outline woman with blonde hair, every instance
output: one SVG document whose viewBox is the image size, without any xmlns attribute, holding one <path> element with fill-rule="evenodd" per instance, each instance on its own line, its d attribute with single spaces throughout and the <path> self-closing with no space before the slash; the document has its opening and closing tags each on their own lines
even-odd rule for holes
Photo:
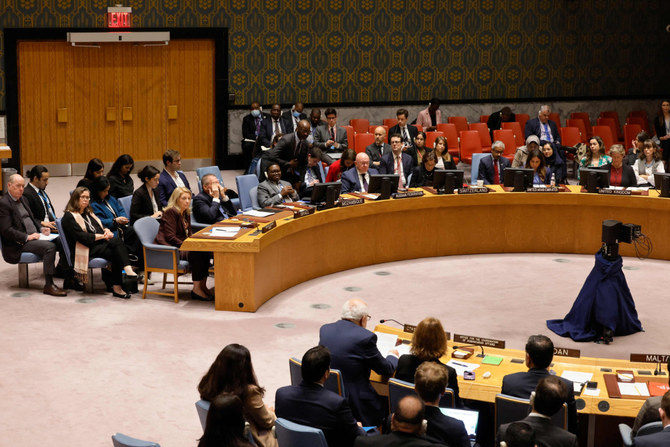
<svg viewBox="0 0 670 447">
<path fill-rule="evenodd" d="M 447 169 L 451 170 L 456 169 L 456 166 L 451 155 L 448 151 L 447 139 L 443 136 L 439 136 L 435 139 L 434 146 L 434 152 L 436 156 L 437 160 L 436 169 Z"/>
<path fill-rule="evenodd" d="M 410 354 L 402 355 L 399 359 L 395 374 L 395 378 L 409 382 L 414 384 L 414 377 L 416 370 L 420 364 L 427 361 L 434 362 L 443 366 L 447 369 L 448 375 L 448 387 L 454 391 L 456 406 L 462 406 L 459 394 L 457 375 L 455 369 L 444 364 L 439 360 L 447 353 L 447 336 L 441 323 L 438 319 L 431 317 L 427 317 L 418 324 L 412 337 Z"/>
<path fill-rule="evenodd" d="M 187 187 L 177 187 L 170 196 L 167 206 L 163 211 L 158 233 L 155 240 L 157 244 L 167 245 L 180 248 L 185 239 L 193 234 L 191 225 L 190 208 L 192 193 Z M 190 299 L 208 301 L 213 300 L 213 292 L 208 289 L 206 285 L 210 260 L 212 256 L 210 252 L 202 252 L 196 251 L 190 252 L 180 251 L 180 259 L 188 259 L 191 267 L 193 286 Z"/>
</svg>

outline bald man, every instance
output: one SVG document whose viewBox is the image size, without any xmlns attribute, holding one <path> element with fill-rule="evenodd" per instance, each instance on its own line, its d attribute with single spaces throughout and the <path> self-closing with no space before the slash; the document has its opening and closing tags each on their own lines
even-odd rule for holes
<svg viewBox="0 0 670 447">
<path fill-rule="evenodd" d="M 386 131 L 384 127 L 380 126 L 375 129 L 374 134 L 375 141 L 373 143 L 366 147 L 365 152 L 370 158 L 370 164 L 372 168 L 379 169 L 382 156 L 390 152 L 391 152 L 391 146 L 386 142 Z"/>
<path fill-rule="evenodd" d="M 344 383 L 349 399 L 349 403 L 355 418 L 365 426 L 379 426 L 386 414 L 388 406 L 385 398 L 378 395 L 370 383 L 369 378 L 371 369 L 383 376 L 391 376 L 396 368 L 398 360 L 398 351 L 394 349 L 384 356 L 377 348 L 377 336 L 366 328 L 370 317 L 367 304 L 359 299 L 351 299 L 343 304 L 340 321 L 323 325 L 320 330 L 320 336 L 319 345 L 325 346 L 330 350 L 332 359 L 331 367 L 341 370 Z"/>
<path fill-rule="evenodd" d="M 341 179 L 342 184 L 341 193 L 360 192 L 367 192 L 370 181 L 370 175 L 380 173 L 375 169 L 370 167 L 370 157 L 365 153 L 357 153 L 355 161 L 355 169 L 349 169 L 342 174 Z"/>
</svg>

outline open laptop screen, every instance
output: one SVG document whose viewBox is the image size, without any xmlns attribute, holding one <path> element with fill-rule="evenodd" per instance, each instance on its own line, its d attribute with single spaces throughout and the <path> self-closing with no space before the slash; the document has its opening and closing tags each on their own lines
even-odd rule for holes
<svg viewBox="0 0 670 447">
<path fill-rule="evenodd" d="M 476 440 L 476 432 L 478 423 L 479 413 L 478 411 L 466 410 L 462 409 L 450 408 L 444 408 L 440 407 L 441 412 L 447 416 L 460 420 L 464 423 L 467 432 L 471 440 Z"/>
</svg>

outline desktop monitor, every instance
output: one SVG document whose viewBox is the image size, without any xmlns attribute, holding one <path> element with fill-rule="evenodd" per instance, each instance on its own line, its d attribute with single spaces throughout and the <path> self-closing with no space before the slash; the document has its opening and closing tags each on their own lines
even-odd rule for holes
<svg viewBox="0 0 670 447">
<path fill-rule="evenodd" d="M 342 184 L 339 182 L 327 182 L 325 183 L 318 183 L 314 184 L 310 200 L 310 203 L 318 205 L 324 204 L 324 208 L 333 208 L 340 194 Z"/>
<path fill-rule="evenodd" d="M 453 194 L 454 189 L 463 187 L 464 171 L 460 170 L 438 170 L 436 169 L 433 175 L 433 183 L 432 187 L 440 194 Z"/>
<path fill-rule="evenodd" d="M 609 187 L 609 171 L 605 169 L 595 168 L 580 168 L 579 171 L 580 181 L 580 185 L 586 188 L 588 193 L 596 193 L 598 188 L 605 188 Z"/>
<path fill-rule="evenodd" d="M 368 190 L 369 193 L 379 193 L 380 195 L 378 199 L 383 200 L 390 198 L 392 193 L 393 194 L 397 192 L 399 180 L 399 174 L 371 174 Z"/>
<path fill-rule="evenodd" d="M 670 197 L 670 173 L 654 173 L 654 179 L 655 189 L 660 190 L 659 195 L 661 197 Z"/>
<path fill-rule="evenodd" d="M 476 441 L 476 434 L 479 416 L 479 412 L 477 411 L 468 410 L 453 408 L 445 408 L 439 407 L 440 411 L 445 415 L 462 421 L 468 434 L 469 439 L 472 441 Z"/>
<path fill-rule="evenodd" d="M 512 187 L 514 192 L 521 192 L 533 186 L 534 170 L 530 168 L 505 168 L 503 177 L 504 181 L 504 187 Z"/>
</svg>

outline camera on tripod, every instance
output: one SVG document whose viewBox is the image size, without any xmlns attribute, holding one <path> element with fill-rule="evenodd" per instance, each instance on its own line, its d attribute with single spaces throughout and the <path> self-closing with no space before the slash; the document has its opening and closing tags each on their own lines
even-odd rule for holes
<svg viewBox="0 0 670 447">
<path fill-rule="evenodd" d="M 642 236 L 641 227 L 640 225 L 632 224 L 624 224 L 620 221 L 614 220 L 604 220 L 602 224 L 602 234 L 603 250 L 605 258 L 611 261 L 618 257 L 618 251 L 619 243 L 632 243 Z"/>
</svg>

